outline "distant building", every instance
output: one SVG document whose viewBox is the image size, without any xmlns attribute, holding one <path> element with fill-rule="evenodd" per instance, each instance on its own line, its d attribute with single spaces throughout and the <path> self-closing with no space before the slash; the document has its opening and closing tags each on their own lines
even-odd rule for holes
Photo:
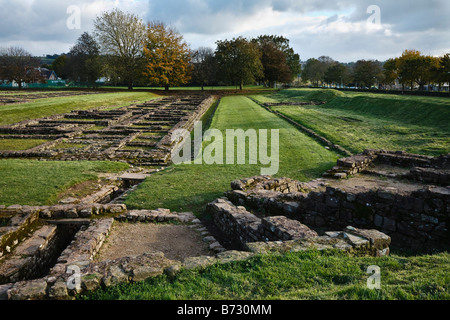
<svg viewBox="0 0 450 320">
<path fill-rule="evenodd" d="M 54 80 L 58 80 L 58 78 L 56 74 L 53 70 L 50 70 L 46 68 L 38 68 L 39 71 L 41 76 L 44 81 Z"/>
</svg>

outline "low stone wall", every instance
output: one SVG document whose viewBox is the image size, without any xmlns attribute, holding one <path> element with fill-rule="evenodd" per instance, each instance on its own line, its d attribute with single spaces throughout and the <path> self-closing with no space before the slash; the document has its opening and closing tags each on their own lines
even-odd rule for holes
<svg viewBox="0 0 450 320">
<path fill-rule="evenodd" d="M 317 233 L 298 221 L 289 219 L 283 216 L 275 217 L 270 217 L 261 219 L 249 212 L 245 208 L 235 206 L 231 202 L 224 199 L 218 199 L 207 206 L 207 213 L 211 214 L 216 225 L 228 236 L 239 240 L 242 246 L 248 250 L 258 253 L 263 253 L 267 251 L 298 251 L 312 249 L 336 249 L 359 255 L 366 255 L 381 256 L 389 254 L 389 245 L 391 241 L 390 237 L 376 230 L 362 230 L 351 227 L 347 227 L 344 232 L 327 232 L 325 236 L 320 237 Z M 290 250 L 284 249 L 287 245 L 290 246 Z"/>
<path fill-rule="evenodd" d="M 42 272 L 44 272 L 46 267 L 53 258 L 55 251 L 58 247 L 57 226 L 43 226 L 30 237 L 15 248 L 13 255 L 2 259 L 0 266 L 0 284 L 15 282 L 42 276 Z"/>
<path fill-rule="evenodd" d="M 323 176 L 338 179 L 344 179 L 352 175 L 365 171 L 374 162 L 392 166 L 412 168 L 410 174 L 403 177 L 406 178 L 419 181 L 437 183 L 441 185 L 448 185 L 450 181 L 449 175 L 450 163 L 450 154 L 435 157 L 411 154 L 400 151 L 395 152 L 380 150 L 366 150 L 361 154 L 352 156 L 347 158 L 339 159 L 336 166 L 326 172 Z"/>
<path fill-rule="evenodd" d="M 288 241 L 247 243 L 247 250 L 256 254 L 275 254 L 273 253 L 283 254 L 291 252 L 297 252 L 309 250 L 339 250 L 355 256 L 364 256 L 368 255 L 377 256 L 384 256 L 389 255 L 390 251 L 389 246 L 391 239 L 386 235 L 376 230 L 365 230 L 352 227 L 347 227 L 344 231 L 330 232 L 326 232 L 325 236 L 309 238 L 305 238 Z"/>
<path fill-rule="evenodd" d="M 190 223 L 197 219 L 191 212 L 180 213 L 172 212 L 167 209 L 158 209 L 156 210 L 131 210 L 124 214 L 119 215 L 115 219 L 122 222 L 128 221 L 129 222 L 145 222 L 154 223 L 173 222 Z"/>
<path fill-rule="evenodd" d="M 123 204 L 97 204 L 70 204 L 50 206 L 25 206 L 15 205 L 4 208 L 0 208 L 0 214 L 14 214 L 16 218 L 27 216 L 29 215 L 35 219 L 39 218 L 44 219 L 66 219 L 89 218 L 93 216 L 98 216 L 110 214 L 120 214 L 126 212 L 128 208 Z"/>
<path fill-rule="evenodd" d="M 3 208 L 0 207 L 0 216 L 5 216 L 9 217 L 5 227 L 0 227 L 0 258 L 5 254 L 10 252 L 12 248 L 18 244 L 21 240 L 26 235 L 31 231 L 32 227 L 36 225 L 38 221 L 39 217 L 39 213 L 31 207 L 13 206 L 6 208 L 3 205 Z"/>
<path fill-rule="evenodd" d="M 406 178 L 424 183 L 427 183 L 439 185 L 450 185 L 450 169 L 442 169 L 426 168 L 416 167 L 411 169 L 409 174 L 404 177 Z"/>
<path fill-rule="evenodd" d="M 20 243 L 7 258 L 10 262 L 0 265 L 0 274 L 5 275 L 4 279 L 0 277 L 0 299 L 20 300 L 63 299 L 72 299 L 76 294 L 90 292 L 102 287 L 104 288 L 122 283 L 142 281 L 155 276 L 160 275 L 164 272 L 171 276 L 180 271 L 182 267 L 195 268 L 206 266 L 205 261 L 219 262 L 228 258 L 203 257 L 189 258 L 183 263 L 179 261 L 173 261 L 165 258 L 163 253 L 147 254 L 134 257 L 127 257 L 111 261 L 95 262 L 95 258 L 111 231 L 114 221 L 125 221 L 130 223 L 169 222 L 187 223 L 201 234 L 212 252 L 221 253 L 226 251 L 191 212 L 178 213 L 165 209 L 155 210 L 135 210 L 116 214 L 115 218 L 91 219 L 74 218 L 70 219 L 48 219 L 44 220 L 50 225 L 45 225 L 26 240 Z M 52 212 L 54 207 L 31 207 L 14 206 L 2 209 L 20 216 L 22 210 L 28 210 L 38 217 L 40 210 L 48 209 Z M 63 249 L 57 231 L 61 228 L 60 236 L 68 233 L 63 229 L 78 224 L 78 231 L 70 239 L 66 240 Z M 55 259 L 53 266 L 45 275 L 38 279 L 36 270 L 42 265 L 47 265 L 50 259 Z M 80 283 L 78 288 L 71 289 L 70 285 L 74 270 L 78 272 Z M 85 206 L 76 205 L 58 206 L 58 210 L 64 208 L 76 208 L 81 211 Z M 248 257 L 252 255 L 245 252 L 236 256 Z"/>
<path fill-rule="evenodd" d="M 72 242 L 61 254 L 53 267 L 49 272 L 49 276 L 57 276 L 63 273 L 65 273 L 68 266 L 77 266 L 81 268 L 85 267 L 90 264 L 93 259 L 100 249 L 111 230 L 114 220 L 111 218 L 107 219 L 102 219 L 91 222 L 89 226 L 79 231 Z"/>
<path fill-rule="evenodd" d="M 409 248 L 417 250 L 447 249 L 450 245 L 449 229 L 450 225 L 450 189 L 441 187 L 427 187 L 418 191 L 402 192 L 393 188 L 379 188 L 375 189 L 357 188 L 343 190 L 338 188 L 327 187 L 325 191 L 314 191 L 307 193 L 296 192 L 285 194 L 280 192 L 264 190 L 258 192 L 254 190 L 247 192 L 240 190 L 229 191 L 226 196 L 234 203 L 238 205 L 243 205 L 270 215 L 285 215 L 313 227 L 334 227 L 342 228 L 348 225 L 364 228 L 374 228 L 386 233 L 393 238 L 393 246 Z"/>
</svg>

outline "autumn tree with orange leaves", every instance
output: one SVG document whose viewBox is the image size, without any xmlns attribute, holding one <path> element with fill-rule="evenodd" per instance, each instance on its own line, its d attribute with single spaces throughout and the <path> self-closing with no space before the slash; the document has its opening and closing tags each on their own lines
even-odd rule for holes
<svg viewBox="0 0 450 320">
<path fill-rule="evenodd" d="M 167 92 L 169 87 L 178 86 L 185 84 L 191 79 L 190 74 L 192 68 L 190 64 L 192 53 L 188 45 L 184 40 L 182 35 L 177 32 L 174 28 L 167 26 L 161 22 L 149 22 L 147 29 L 147 36 L 144 45 L 144 53 L 146 64 L 144 74 L 151 85 L 164 87 Z"/>
</svg>

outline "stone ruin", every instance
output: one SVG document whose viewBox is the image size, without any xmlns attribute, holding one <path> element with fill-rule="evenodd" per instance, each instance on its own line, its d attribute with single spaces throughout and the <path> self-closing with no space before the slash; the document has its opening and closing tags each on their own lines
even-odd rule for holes
<svg viewBox="0 0 450 320">
<path fill-rule="evenodd" d="M 206 225 L 189 212 L 177 213 L 166 209 L 150 210 L 129 210 L 123 203 L 123 198 L 148 176 L 136 168 L 112 178 L 109 185 L 82 199 L 65 199 L 55 206 L 0 206 L 0 299 L 73 299 L 76 295 L 123 283 L 142 281 L 163 274 L 174 276 L 182 269 L 202 268 L 214 264 L 247 259 L 257 254 L 294 252 L 308 250 L 340 250 L 355 256 L 388 256 L 391 246 L 418 250 L 449 249 L 449 210 L 450 206 L 449 173 L 449 155 L 436 158 L 393 152 L 368 150 L 362 154 L 339 160 L 336 167 L 325 173 L 323 178 L 306 183 L 286 178 L 257 177 L 231 182 L 231 190 L 225 196 L 207 205 L 206 212 L 212 217 L 213 225 Z M 44 160 L 105 160 L 124 161 L 137 166 L 163 166 L 169 164 L 171 151 L 180 141 L 172 142 L 171 134 L 175 128 L 192 129 L 194 122 L 202 118 L 213 102 L 213 97 L 168 97 L 137 106 L 131 106 L 111 111 L 101 109 L 75 112 L 60 116 L 26 122 L 6 127 L 0 127 L 0 139 L 46 139 L 50 142 L 30 150 L 16 152 L 8 151 L 0 152 L 0 157 L 9 158 L 29 157 Z M 97 258 L 114 225 L 123 222 L 139 224 L 152 223 L 174 223 L 187 226 L 201 235 L 210 252 L 207 256 L 189 257 L 181 261 L 168 259 L 162 252 L 154 252 L 102 261 Z M 84 146 L 75 148 L 67 148 L 68 144 Z"/>
<path fill-rule="evenodd" d="M 42 160 L 56 160 L 69 161 L 90 160 L 94 161 L 103 160 L 120 161 L 143 167 L 163 167 L 169 165 L 171 152 L 175 146 L 172 140 L 172 133 L 178 129 L 192 130 L 195 122 L 200 120 L 213 103 L 215 97 L 193 96 L 173 96 L 153 100 L 143 104 L 114 109 L 101 108 L 85 111 L 76 111 L 66 114 L 49 117 L 42 119 L 30 120 L 8 126 L 0 126 L 0 139 L 15 139 L 46 140 L 47 142 L 31 149 L 20 151 L 0 150 L 0 158 L 34 158 Z"/>
<path fill-rule="evenodd" d="M 398 152 L 367 150 L 362 154 L 339 160 L 337 166 L 324 174 L 324 178 L 305 183 L 286 178 L 278 179 L 264 176 L 236 181 L 231 184 L 233 190 L 226 193 L 226 199 L 243 210 L 236 220 L 245 224 L 244 229 L 253 231 L 243 235 L 227 215 L 217 217 L 215 210 L 211 210 L 223 231 L 245 240 L 268 239 L 282 240 L 287 237 L 273 237 L 268 230 L 277 230 L 280 223 L 284 231 L 293 225 L 292 233 L 286 238 L 294 240 L 297 228 L 304 229 L 300 222 L 326 235 L 326 230 L 342 229 L 350 226 L 381 231 L 392 239 L 392 246 L 418 251 L 448 250 L 450 243 L 449 229 L 450 225 L 450 155 L 434 158 Z M 245 208 L 253 210 L 259 217 L 251 213 L 247 212 Z M 282 216 L 291 219 L 279 218 L 274 220 L 273 216 Z"/>
<path fill-rule="evenodd" d="M 164 167 L 169 164 L 171 152 L 181 141 L 172 141 L 172 133 L 177 129 L 192 130 L 195 122 L 201 120 L 213 103 L 214 97 L 190 96 L 178 96 L 153 100 L 147 103 L 113 110 L 98 109 L 87 111 L 76 111 L 68 114 L 24 122 L 6 127 L 0 127 L 0 139 L 45 139 L 50 141 L 35 148 L 23 151 L 0 151 L 0 158 L 32 158 L 42 160 L 103 160 L 122 161 L 135 165 L 127 172 L 107 177 L 108 182 L 92 194 L 80 199 L 69 198 L 61 200 L 59 205 L 42 207 L 14 205 L 8 207 L 0 205 L 0 299 L 68 299 L 79 293 L 92 291 L 102 286 L 106 287 L 127 281 L 140 281 L 164 273 L 173 274 L 182 267 L 194 268 L 208 261 L 219 261 L 229 259 L 230 255 L 225 253 L 220 257 L 187 258 L 182 262 L 168 259 L 161 253 L 155 252 L 108 261 L 96 261 L 99 252 L 112 229 L 114 222 L 147 223 L 173 223 L 190 226 L 193 232 L 200 234 L 212 255 L 221 254 L 225 250 L 192 213 L 176 213 L 166 209 L 131 211 L 122 203 L 126 195 L 147 178 L 149 173 L 159 170 L 143 170 L 142 167 Z M 72 289 L 69 283 L 72 275 L 68 270 L 77 270 L 81 276 L 79 285 Z M 79 144 L 82 148 L 69 146 Z M 238 257 L 243 253 L 231 254 Z"/>
<path fill-rule="evenodd" d="M 202 268 L 214 264 L 246 259 L 259 254 L 279 254 L 309 250 L 339 250 L 353 256 L 384 256 L 389 254 L 392 247 L 418 251 L 447 250 L 450 245 L 448 227 L 449 221 L 450 191 L 448 185 L 448 155 L 436 158 L 381 151 L 368 150 L 362 154 L 339 160 L 336 167 L 325 173 L 324 177 L 307 183 L 285 178 L 276 179 L 266 176 L 255 177 L 231 182 L 231 191 L 206 206 L 206 213 L 212 217 L 214 227 L 206 226 L 190 212 L 178 213 L 166 209 L 150 210 L 129 210 L 120 201 L 124 192 L 143 181 L 146 177 L 135 173 L 125 173 L 118 177 L 121 183 L 73 203 L 42 207 L 20 206 L 0 206 L 0 299 L 72 299 L 75 295 L 123 283 L 142 281 L 164 273 L 172 277 L 182 269 Z M 189 257 L 181 261 L 168 259 L 161 251 L 103 261 L 95 260 L 116 222 L 137 223 L 175 223 L 188 226 L 201 234 L 210 251 L 208 256 Z M 351 185 L 354 179 L 358 181 L 376 181 L 366 186 Z M 78 286 L 71 287 L 75 271 L 79 274 Z"/>
</svg>

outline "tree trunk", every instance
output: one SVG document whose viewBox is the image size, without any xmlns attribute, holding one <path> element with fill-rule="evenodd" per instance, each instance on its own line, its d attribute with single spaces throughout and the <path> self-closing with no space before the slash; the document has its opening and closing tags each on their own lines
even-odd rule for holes
<svg viewBox="0 0 450 320">
<path fill-rule="evenodd" d="M 169 85 L 166 85 L 165 87 L 165 91 L 169 91 Z"/>
<path fill-rule="evenodd" d="M 243 81 L 241 81 L 240 84 L 240 89 L 242 92 L 243 88 Z"/>
</svg>

